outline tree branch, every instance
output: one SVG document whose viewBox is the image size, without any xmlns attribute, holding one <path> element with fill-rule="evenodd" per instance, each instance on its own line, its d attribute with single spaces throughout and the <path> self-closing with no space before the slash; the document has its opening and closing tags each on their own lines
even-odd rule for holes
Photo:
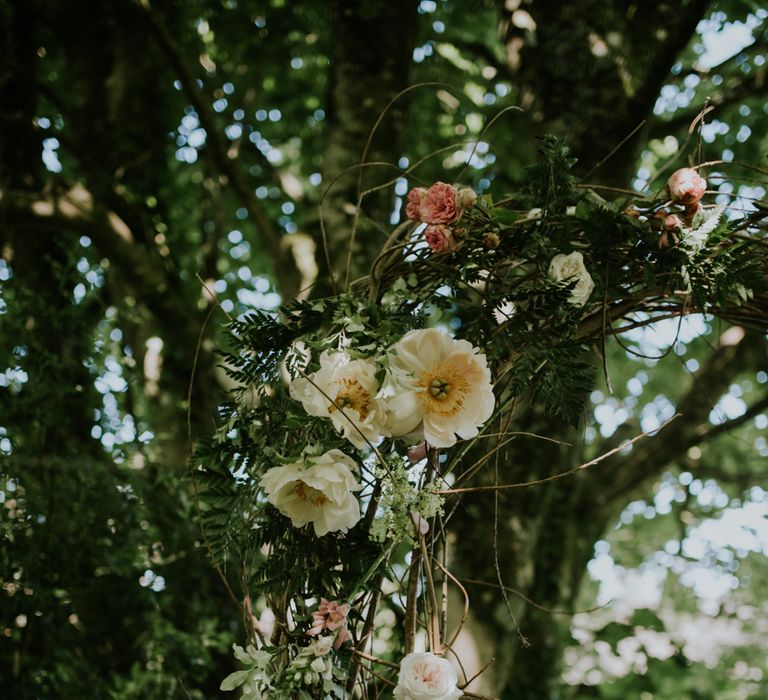
<svg viewBox="0 0 768 700">
<path fill-rule="evenodd" d="M 726 108 L 743 102 L 746 98 L 763 96 L 768 95 L 768 81 L 763 71 L 742 76 L 741 80 L 729 89 L 723 89 L 713 93 L 709 98 L 709 104 L 717 108 Z M 701 106 L 697 105 L 694 109 L 677 110 L 670 119 L 657 119 L 652 123 L 648 134 L 649 138 L 660 138 L 682 129 L 687 128 L 701 111 Z"/>
<path fill-rule="evenodd" d="M 627 494 L 637 489 L 645 482 L 655 478 L 673 462 L 682 458 L 690 448 L 723 433 L 739 426 L 764 409 L 768 401 L 768 397 L 761 399 L 743 415 L 712 428 L 707 417 L 738 374 L 751 367 L 757 368 L 764 365 L 765 341 L 759 334 L 746 334 L 742 328 L 732 327 L 721 336 L 719 346 L 695 375 L 692 385 L 675 407 L 681 417 L 667 429 L 662 436 L 639 445 L 627 455 L 615 458 L 615 467 L 610 483 L 593 483 L 584 493 L 595 492 L 588 497 L 597 496 L 598 504 L 611 508 L 616 502 L 625 502 Z M 611 438 L 597 449 L 601 452 L 624 441 L 626 435 L 635 429 L 629 422 L 621 426 Z M 588 474 L 587 478 L 595 482 L 600 477 Z"/>
<path fill-rule="evenodd" d="M 178 320 L 180 315 L 186 315 L 187 305 L 178 303 L 178 299 L 169 292 L 166 275 L 151 264 L 144 250 L 135 243 L 133 233 L 123 220 L 112 211 L 100 209 L 87 189 L 79 184 L 63 192 L 51 192 L 33 195 L 18 191 L 0 191 L 0 214 L 4 223 L 14 228 L 36 233 L 60 230 L 88 236 L 93 239 L 100 252 L 116 266 L 134 290 L 141 293 L 142 300 L 161 324 L 171 324 L 173 332 L 178 333 L 179 327 Z"/>
<path fill-rule="evenodd" d="M 141 4 L 147 21 L 159 46 L 177 75 L 206 133 L 206 150 L 220 173 L 226 177 L 247 210 L 250 217 L 255 223 L 261 242 L 273 261 L 280 293 L 286 301 L 295 297 L 300 289 L 301 279 L 292 251 L 277 228 L 272 223 L 260 205 L 243 172 L 230 155 L 215 113 L 198 86 L 194 76 L 187 66 L 178 46 L 158 16 L 148 7 Z"/>
</svg>

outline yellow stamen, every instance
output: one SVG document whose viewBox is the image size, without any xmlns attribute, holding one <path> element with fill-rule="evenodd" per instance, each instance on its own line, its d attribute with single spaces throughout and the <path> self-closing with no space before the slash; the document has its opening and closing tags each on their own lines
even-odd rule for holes
<svg viewBox="0 0 768 700">
<path fill-rule="evenodd" d="M 442 416 L 449 416 L 456 415 L 462 408 L 465 396 L 470 390 L 470 385 L 466 378 L 459 370 L 457 366 L 449 364 L 437 364 L 430 371 L 423 373 L 416 385 L 423 388 L 422 399 L 426 412 Z"/>
<path fill-rule="evenodd" d="M 361 420 L 365 420 L 370 411 L 370 394 L 361 384 L 358 380 L 350 378 L 342 378 L 337 382 L 342 386 L 334 399 L 334 403 L 329 407 L 329 412 L 332 412 L 338 408 L 356 410 Z"/>
<path fill-rule="evenodd" d="M 314 506 L 319 507 L 329 502 L 329 499 L 320 491 L 308 485 L 302 481 L 296 481 L 295 493 L 302 502 L 310 501 Z"/>
</svg>

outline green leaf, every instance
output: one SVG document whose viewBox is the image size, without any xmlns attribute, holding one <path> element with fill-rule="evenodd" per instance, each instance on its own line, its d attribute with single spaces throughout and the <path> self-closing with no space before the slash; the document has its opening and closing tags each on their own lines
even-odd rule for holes
<svg viewBox="0 0 768 700">
<path fill-rule="evenodd" d="M 608 643 L 613 651 L 616 652 L 617 644 L 622 640 L 633 635 L 632 634 L 633 631 L 632 626 L 616 622 L 611 622 L 596 633 L 596 640 L 604 641 Z"/>
<path fill-rule="evenodd" d="M 251 671 L 247 670 L 234 672 L 225 678 L 220 685 L 220 690 L 225 691 L 232 691 L 246 682 Z"/>
<path fill-rule="evenodd" d="M 635 610 L 629 624 L 634 627 L 641 627 L 657 631 L 664 631 L 665 627 L 663 622 L 653 610 L 646 608 Z"/>
</svg>

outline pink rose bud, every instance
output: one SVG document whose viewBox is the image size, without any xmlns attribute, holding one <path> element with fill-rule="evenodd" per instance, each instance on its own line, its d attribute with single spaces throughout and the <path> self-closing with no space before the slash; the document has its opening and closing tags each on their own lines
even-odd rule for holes
<svg viewBox="0 0 768 700">
<path fill-rule="evenodd" d="M 410 448 L 407 453 L 407 456 L 411 464 L 415 464 L 426 458 L 428 449 L 426 444 L 427 443 L 423 442 L 419 444 Z"/>
<path fill-rule="evenodd" d="M 699 175 L 695 169 L 689 168 L 683 168 L 674 172 L 670 177 L 667 183 L 668 192 L 673 201 L 686 205 L 694 204 L 702 198 L 706 190 L 707 184 L 705 179 Z"/>
<path fill-rule="evenodd" d="M 445 183 L 439 182 L 432 185 L 427 191 L 421 202 L 419 213 L 421 221 L 430 224 L 449 224 L 454 222 L 459 218 L 461 211 L 456 202 L 457 191 L 455 187 Z"/>
<path fill-rule="evenodd" d="M 673 231 L 677 231 L 683 228 L 683 223 L 679 217 L 675 215 L 669 215 L 664 218 L 663 222 L 663 226 L 665 230 Z"/>
<path fill-rule="evenodd" d="M 405 210 L 407 218 L 416 221 L 420 221 L 420 210 L 421 204 L 427 192 L 426 188 L 418 187 L 410 190 L 407 196 L 406 206 Z"/>
<path fill-rule="evenodd" d="M 429 530 L 429 525 L 426 519 L 423 518 L 419 513 L 415 511 L 411 511 L 410 516 L 413 523 L 420 535 L 426 535 Z"/>
<path fill-rule="evenodd" d="M 476 204 L 478 197 L 474 190 L 470 188 L 461 188 L 456 195 L 456 202 L 458 207 L 463 210 L 471 207 Z"/>
<path fill-rule="evenodd" d="M 428 225 L 424 232 L 425 239 L 433 253 L 441 253 L 448 252 L 456 248 L 455 241 L 451 230 L 448 226 L 442 225 Z"/>
</svg>

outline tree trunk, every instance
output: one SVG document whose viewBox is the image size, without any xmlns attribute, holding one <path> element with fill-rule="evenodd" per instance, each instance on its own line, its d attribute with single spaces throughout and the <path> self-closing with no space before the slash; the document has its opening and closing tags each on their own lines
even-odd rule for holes
<svg viewBox="0 0 768 700">
<path fill-rule="evenodd" d="M 576 3 L 565 3 L 554 0 L 513 0 L 504 4 L 503 25 L 509 70 L 513 80 L 520 85 L 523 105 L 530 112 L 533 130 L 538 133 L 552 133 L 565 137 L 579 161 L 577 171 L 584 174 L 603 159 L 650 116 L 661 87 L 678 55 L 690 40 L 710 4 L 709 0 L 630 2 L 619 0 L 586 0 Z M 595 172 L 592 181 L 617 187 L 627 186 L 637 162 L 638 149 L 647 139 L 648 127 L 638 129 L 615 155 Z"/>
<path fill-rule="evenodd" d="M 348 263 L 351 281 L 365 273 L 389 232 L 378 227 L 389 223 L 393 202 L 390 188 L 366 198 L 359 212 L 357 207 L 360 191 L 395 178 L 406 104 L 402 97 L 383 115 L 390 100 L 407 86 L 417 20 L 416 0 L 394 0 L 382 4 L 367 0 L 332 0 L 331 7 L 334 40 L 324 158 L 323 176 L 325 195 L 322 212 L 329 259 L 319 252 L 322 280 L 330 268 L 338 290 L 346 287 Z M 362 161 L 371 130 L 382 115 L 382 120 L 365 155 L 365 162 L 382 162 L 390 165 L 356 168 Z M 357 228 L 353 242 L 351 233 L 356 222 Z M 323 251 L 322 235 L 318 250 Z M 348 261 L 350 245 L 353 253 Z"/>
</svg>

